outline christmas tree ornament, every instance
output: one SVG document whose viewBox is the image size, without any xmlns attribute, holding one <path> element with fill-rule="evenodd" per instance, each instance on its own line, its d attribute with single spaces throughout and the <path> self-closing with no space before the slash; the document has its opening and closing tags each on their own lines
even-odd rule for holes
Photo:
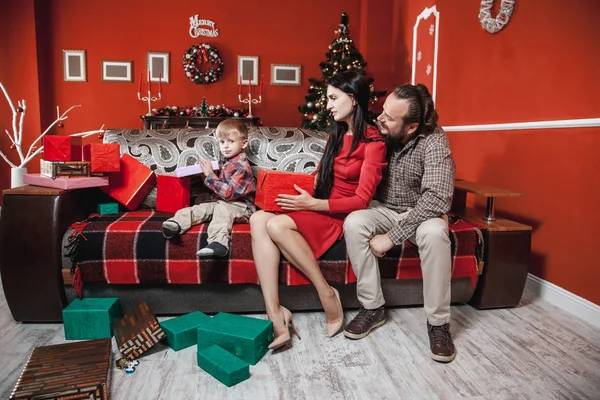
<svg viewBox="0 0 600 400">
<path fill-rule="evenodd" d="M 314 104 L 315 103 L 309 102 L 307 104 L 308 109 L 309 108 L 313 108 Z"/>
</svg>

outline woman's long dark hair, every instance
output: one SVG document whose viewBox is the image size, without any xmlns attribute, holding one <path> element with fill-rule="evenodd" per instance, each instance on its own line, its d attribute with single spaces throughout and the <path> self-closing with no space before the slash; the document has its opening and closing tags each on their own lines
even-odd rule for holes
<svg viewBox="0 0 600 400">
<path fill-rule="evenodd" d="M 353 128 L 353 138 L 351 147 L 348 153 L 348 158 L 351 153 L 355 151 L 360 142 L 365 142 L 365 133 L 368 123 L 368 108 L 370 97 L 370 88 L 366 79 L 360 73 L 353 71 L 345 71 L 335 75 L 329 80 L 328 84 L 352 96 L 356 100 L 357 104 L 353 111 L 351 121 Z M 334 160 L 339 154 L 343 146 L 344 141 L 344 137 L 348 130 L 348 125 L 344 122 L 338 122 L 334 120 L 333 116 L 330 116 L 329 122 L 330 126 L 330 135 L 321 160 L 314 197 L 322 199 L 329 199 L 333 185 L 334 175 L 333 170 Z"/>
</svg>

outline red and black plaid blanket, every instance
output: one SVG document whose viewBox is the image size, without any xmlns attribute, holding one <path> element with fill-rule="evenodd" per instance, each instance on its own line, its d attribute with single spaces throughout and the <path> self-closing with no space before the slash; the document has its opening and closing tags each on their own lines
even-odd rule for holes
<svg viewBox="0 0 600 400">
<path fill-rule="evenodd" d="M 143 210 L 114 215 L 92 215 L 86 220 L 73 225 L 65 255 L 73 261 L 74 285 L 80 294 L 83 283 L 133 284 L 197 284 L 209 282 L 242 283 L 259 284 L 253 261 L 249 224 L 234 224 L 229 258 L 198 258 L 195 253 L 207 244 L 206 224 L 197 225 L 184 234 L 168 241 L 162 236 L 162 223 L 173 215 L 149 210 Z M 453 261 L 453 277 L 470 277 L 473 287 L 477 277 L 477 263 L 481 260 L 482 248 L 481 232 L 472 224 L 459 220 L 450 224 Z M 417 247 L 408 241 L 390 250 L 380 262 L 381 278 L 410 279 L 422 278 Z M 327 281 L 333 284 L 343 284 L 355 282 L 356 278 L 346 255 L 345 242 L 340 240 L 318 260 L 320 266 Z M 280 271 L 280 283 L 286 285 L 309 284 L 308 278 L 283 259 Z"/>
</svg>

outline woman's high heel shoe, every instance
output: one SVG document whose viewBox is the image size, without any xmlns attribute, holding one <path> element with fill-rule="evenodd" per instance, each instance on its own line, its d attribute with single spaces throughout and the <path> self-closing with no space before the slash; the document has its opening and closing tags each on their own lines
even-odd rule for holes
<svg viewBox="0 0 600 400">
<path fill-rule="evenodd" d="M 344 320 L 344 315 L 343 308 L 341 302 L 339 293 L 336 289 L 332 287 L 332 289 L 336 298 L 339 309 L 341 316 L 339 320 L 334 322 L 326 322 L 326 332 L 328 337 L 332 337 L 336 335 L 342 328 Z"/>
<path fill-rule="evenodd" d="M 281 347 L 287 344 L 291 341 L 291 334 L 289 329 L 291 328 L 298 338 L 301 339 L 300 335 L 293 321 L 292 317 L 292 313 L 285 307 L 281 306 L 282 311 L 283 313 L 284 325 L 287 329 L 286 332 L 276 337 L 273 341 L 268 347 L 270 349 L 276 349 Z"/>
</svg>

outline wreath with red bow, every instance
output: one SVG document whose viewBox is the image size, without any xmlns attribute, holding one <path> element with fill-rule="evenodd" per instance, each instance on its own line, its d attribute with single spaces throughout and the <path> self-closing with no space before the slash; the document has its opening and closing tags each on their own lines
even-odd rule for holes
<svg viewBox="0 0 600 400">
<path fill-rule="evenodd" d="M 216 48 L 205 43 L 202 43 L 197 45 L 193 45 L 184 52 L 183 59 L 184 72 L 191 81 L 198 84 L 208 84 L 216 82 L 222 75 L 223 62 Z M 207 71 L 202 71 L 199 66 L 206 63 L 209 67 Z"/>
</svg>

